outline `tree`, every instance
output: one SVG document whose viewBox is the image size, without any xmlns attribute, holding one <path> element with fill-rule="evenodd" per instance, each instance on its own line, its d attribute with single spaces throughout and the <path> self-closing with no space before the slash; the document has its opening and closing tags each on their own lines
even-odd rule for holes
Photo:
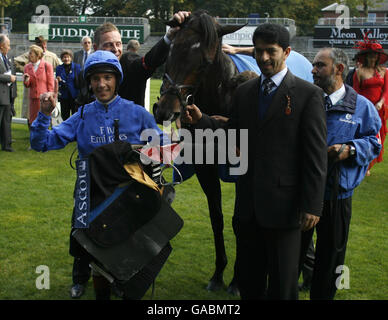
<svg viewBox="0 0 388 320">
<path fill-rule="evenodd" d="M 95 4 L 96 1 L 90 0 L 68 0 L 68 3 L 71 8 L 79 15 L 85 15 L 87 9 L 93 11 Z"/>
<path fill-rule="evenodd" d="M 69 5 L 67 1 L 47 0 L 44 1 L 40 0 L 9 0 L 13 3 L 7 7 L 6 14 L 12 18 L 13 27 L 13 31 L 19 31 L 26 32 L 28 29 L 28 24 L 31 20 L 31 16 L 36 15 L 36 8 L 40 5 L 46 5 L 50 10 L 50 15 L 55 16 L 72 16 L 77 14 Z M 2 2 L 4 0 L 0 0 Z"/>
<path fill-rule="evenodd" d="M 16 5 L 20 3 L 20 0 L 0 0 L 1 14 L 1 23 L 4 23 L 4 9 L 12 4 L 12 5 Z"/>
<path fill-rule="evenodd" d="M 132 1 L 118 0 L 97 0 L 93 1 L 93 16 L 112 16 L 116 17 L 119 16 L 119 11 L 124 7 L 126 2 L 130 2 Z"/>
<path fill-rule="evenodd" d="M 369 12 L 369 8 L 376 8 L 380 6 L 385 0 L 347 0 L 343 1 L 343 4 L 349 6 L 352 16 L 353 15 L 359 16 L 360 14 L 356 7 L 358 6 L 362 6 L 363 10 L 362 10 L 365 17 L 367 17 Z"/>
<path fill-rule="evenodd" d="M 280 17 L 289 18 L 295 20 L 297 28 L 298 34 L 303 35 L 312 34 L 314 30 L 314 27 L 317 23 L 319 17 L 321 17 L 321 9 L 328 5 L 332 3 L 332 0 L 321 0 L 320 2 L 316 1 L 304 0 L 281 0 L 277 2 L 274 11 L 274 17 Z"/>
</svg>

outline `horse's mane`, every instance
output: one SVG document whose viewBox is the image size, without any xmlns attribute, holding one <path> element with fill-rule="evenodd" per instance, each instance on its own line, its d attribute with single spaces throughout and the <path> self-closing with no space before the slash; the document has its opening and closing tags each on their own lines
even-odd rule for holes
<svg viewBox="0 0 388 320">
<path fill-rule="evenodd" d="M 210 47 L 215 44 L 218 39 L 218 35 L 214 18 L 209 15 L 205 10 L 199 10 L 194 12 L 190 18 L 187 24 L 188 27 L 193 30 L 197 33 L 203 36 L 202 43 L 205 47 Z"/>
</svg>

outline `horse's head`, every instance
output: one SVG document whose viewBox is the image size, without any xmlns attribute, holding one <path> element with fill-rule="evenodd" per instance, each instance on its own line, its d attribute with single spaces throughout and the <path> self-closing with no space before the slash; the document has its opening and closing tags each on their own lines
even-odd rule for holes
<svg viewBox="0 0 388 320">
<path fill-rule="evenodd" d="M 213 69 L 214 64 L 220 64 L 221 54 L 221 40 L 223 35 L 234 32 L 243 26 L 222 26 L 218 24 L 214 18 L 210 16 L 204 11 L 196 11 L 182 24 L 181 29 L 176 35 L 171 45 L 169 55 L 166 62 L 166 70 L 160 92 L 161 96 L 158 102 L 154 104 L 153 113 L 158 124 L 168 120 L 172 121 L 176 119 L 187 105 L 192 103 L 201 84 Z M 167 24 L 173 27 L 178 25 L 173 21 Z"/>
</svg>

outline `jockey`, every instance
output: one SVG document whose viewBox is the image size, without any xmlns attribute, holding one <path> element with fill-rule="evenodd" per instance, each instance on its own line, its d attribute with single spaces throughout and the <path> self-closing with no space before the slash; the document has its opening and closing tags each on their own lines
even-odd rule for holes
<svg viewBox="0 0 388 320">
<path fill-rule="evenodd" d="M 31 145 L 32 149 L 43 152 L 62 148 L 72 141 L 77 141 L 78 152 L 81 158 L 85 157 L 97 147 L 114 141 L 114 120 L 119 119 L 119 139 L 134 144 L 145 144 L 141 137 L 142 130 L 151 129 L 155 132 L 153 139 L 157 138 L 166 143 L 168 139 L 157 126 L 153 116 L 142 107 L 122 98 L 117 94 L 119 85 L 122 81 L 123 77 L 121 66 L 115 55 L 107 51 L 97 51 L 90 55 L 85 64 L 84 76 L 96 99 L 95 101 L 79 108 L 78 112 L 65 121 L 49 130 L 50 120 L 50 115 L 55 105 L 58 92 L 57 85 L 54 93 L 47 93 L 43 95 L 41 102 L 41 109 L 36 120 L 31 126 Z"/>
<path fill-rule="evenodd" d="M 87 158 L 90 153 L 97 147 L 111 143 L 118 139 L 133 144 L 139 144 L 143 145 L 147 143 L 146 138 L 154 144 L 163 144 L 168 141 L 168 137 L 160 130 L 151 114 L 144 108 L 131 101 L 121 98 L 118 94 L 118 88 L 123 79 L 123 74 L 121 66 L 116 56 L 108 51 L 96 51 L 87 58 L 84 70 L 84 76 L 96 99 L 96 100 L 79 108 L 77 112 L 59 125 L 49 129 L 52 112 L 56 104 L 58 93 L 58 83 L 56 83 L 54 92 L 46 93 L 41 96 L 40 112 L 31 126 L 30 139 L 32 149 L 43 152 L 64 148 L 70 142 L 77 141 L 78 154 L 81 159 Z M 96 295 L 96 299 L 108 299 L 110 295 L 110 287 L 106 279 L 97 274 L 93 274 L 93 280 Z M 73 212 L 72 227 L 70 238 L 70 254 L 80 261 L 85 261 L 86 269 L 90 265 L 83 249 L 72 235 L 74 228 L 74 214 Z M 144 136 L 141 134 L 148 130 Z"/>
</svg>

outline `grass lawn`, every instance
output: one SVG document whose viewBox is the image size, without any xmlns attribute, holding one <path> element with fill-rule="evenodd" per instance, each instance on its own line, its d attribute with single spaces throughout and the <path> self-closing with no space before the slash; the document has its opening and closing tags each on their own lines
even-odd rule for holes
<svg viewBox="0 0 388 320">
<path fill-rule="evenodd" d="M 0 152 L 0 300 L 13 299 L 69 299 L 68 289 L 71 284 L 72 257 L 68 253 L 70 223 L 72 208 L 72 193 L 76 174 L 69 165 L 70 155 L 75 147 L 75 143 L 70 144 L 64 149 L 43 154 L 28 150 L 29 138 L 27 125 L 12 124 L 15 153 Z M 366 178 L 357 189 L 353 198 L 353 214 L 345 264 L 350 269 L 350 288 L 338 291 L 336 298 L 348 300 L 369 299 L 388 299 L 388 159 L 373 168 L 371 176 Z M 173 252 L 156 280 L 154 299 L 173 300 L 202 300 L 235 299 L 222 291 L 214 293 L 207 292 L 205 287 L 214 270 L 214 247 L 206 200 L 195 177 L 176 187 L 177 194 L 173 206 L 183 219 L 185 224 L 182 230 L 172 242 Z M 234 200 L 234 184 L 223 183 L 222 187 L 223 193 L 223 208 L 225 216 L 225 239 L 229 261 L 224 277 L 227 284 L 232 279 L 235 245 L 231 222 Z M 42 265 L 48 266 L 50 273 L 50 290 L 36 288 L 36 279 L 40 274 L 36 273 L 36 268 Z M 158 95 L 160 82 L 153 79 L 151 89 L 151 102 Z M 94 299 L 91 280 L 86 293 L 82 299 Z M 151 299 L 151 294 L 149 290 L 144 299 Z M 302 293 L 300 299 L 308 299 L 307 294 Z"/>
</svg>

